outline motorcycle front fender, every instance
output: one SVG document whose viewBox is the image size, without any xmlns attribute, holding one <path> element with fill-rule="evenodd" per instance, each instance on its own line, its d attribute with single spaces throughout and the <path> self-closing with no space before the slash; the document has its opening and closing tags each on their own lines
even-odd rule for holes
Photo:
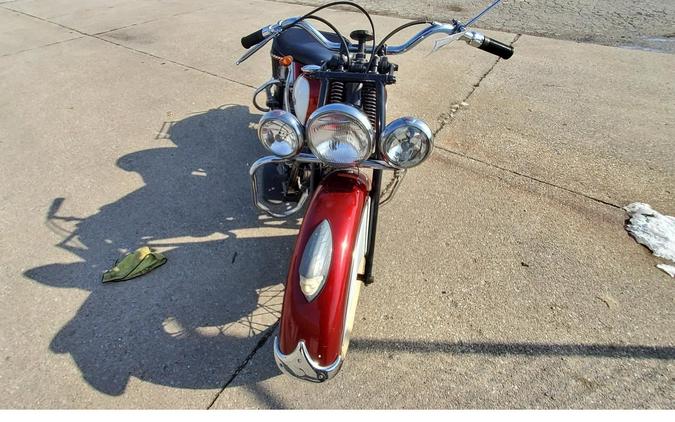
<svg viewBox="0 0 675 422">
<path fill-rule="evenodd" d="M 360 282 L 356 278 L 360 258 L 365 252 L 369 203 L 368 182 L 365 176 L 349 172 L 336 172 L 326 177 L 319 185 L 309 205 L 296 242 L 288 273 L 281 318 L 279 336 L 275 340 L 275 358 L 280 369 L 287 374 L 309 381 L 322 382 L 334 376 L 341 367 L 348 342 Z M 303 293 L 300 283 L 301 262 L 306 254 L 309 240 L 320 225 L 325 226 L 327 221 L 330 232 L 331 252 L 329 269 L 319 293 L 309 298 Z"/>
</svg>

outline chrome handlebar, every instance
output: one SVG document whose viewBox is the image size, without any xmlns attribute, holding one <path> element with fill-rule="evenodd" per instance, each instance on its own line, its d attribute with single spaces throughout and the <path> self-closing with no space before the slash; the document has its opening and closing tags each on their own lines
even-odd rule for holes
<svg viewBox="0 0 675 422">
<path fill-rule="evenodd" d="M 428 27 L 424 28 L 400 45 L 386 46 L 384 52 L 386 55 L 395 55 L 405 53 L 429 37 L 436 34 L 443 34 L 452 35 L 459 31 L 455 24 L 445 24 L 434 22 Z M 311 35 L 321 44 L 328 49 L 337 52 L 341 50 L 342 44 L 338 42 L 333 42 L 329 40 L 311 24 L 305 21 L 301 21 L 294 26 L 301 27 Z M 263 33 L 267 30 L 268 35 L 274 35 L 281 32 L 282 29 L 289 25 L 292 25 L 298 18 L 296 17 L 283 20 L 276 24 L 268 27 Z M 358 52 L 358 46 L 356 44 L 348 43 L 350 52 Z M 373 49 L 372 47 L 366 47 L 365 52 L 371 54 Z"/>
<path fill-rule="evenodd" d="M 476 33 L 472 31 L 466 31 L 464 26 L 453 24 L 446 24 L 435 22 L 431 22 L 429 26 L 419 31 L 409 39 L 400 45 L 395 45 L 385 46 L 383 53 L 387 55 L 393 55 L 402 54 L 410 50 L 426 39 L 437 34 L 446 34 L 448 37 L 437 40 L 433 51 L 457 39 L 462 39 L 468 42 L 476 38 Z M 261 48 L 268 42 L 280 34 L 284 30 L 291 26 L 301 27 L 323 46 L 331 51 L 340 52 L 343 46 L 341 43 L 328 40 L 322 33 L 309 23 L 305 21 L 296 22 L 299 17 L 294 17 L 285 19 L 261 29 L 264 39 L 246 52 L 237 62 L 238 65 L 247 59 Z M 358 45 L 348 42 L 347 44 L 350 52 L 358 52 Z M 369 46 L 364 50 L 368 54 L 372 54 L 373 47 Z"/>
<path fill-rule="evenodd" d="M 385 46 L 383 53 L 387 55 L 393 55 L 405 53 L 415 47 L 422 41 L 436 34 L 446 34 L 447 37 L 436 40 L 433 47 L 432 53 L 458 39 L 463 40 L 472 46 L 507 59 L 513 54 L 513 48 L 489 38 L 475 31 L 467 31 L 467 27 L 471 26 L 486 13 L 502 2 L 502 0 L 493 0 L 490 5 L 485 8 L 465 24 L 453 20 L 453 24 L 446 24 L 435 22 L 431 22 L 428 27 L 421 30 L 405 42 L 399 45 Z M 272 39 L 279 35 L 286 29 L 292 26 L 297 26 L 302 28 L 306 31 L 322 45 L 331 51 L 340 52 L 343 44 L 329 40 L 311 24 L 303 20 L 299 21 L 300 17 L 293 17 L 282 20 L 275 24 L 266 27 L 242 39 L 242 43 L 246 49 L 251 43 L 263 38 L 260 42 L 251 48 L 237 61 L 237 65 L 244 61 L 256 52 Z M 358 51 L 358 46 L 347 41 L 349 53 Z M 373 47 L 365 47 L 365 53 L 373 54 Z"/>
</svg>

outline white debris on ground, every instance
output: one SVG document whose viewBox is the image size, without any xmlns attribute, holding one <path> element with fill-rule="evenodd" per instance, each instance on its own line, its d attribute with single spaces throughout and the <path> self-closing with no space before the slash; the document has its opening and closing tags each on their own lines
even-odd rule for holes
<svg viewBox="0 0 675 422">
<path fill-rule="evenodd" d="M 675 278 L 675 266 L 663 264 L 658 264 L 657 267 L 658 268 L 662 270 L 668 274 L 672 277 Z"/>
<path fill-rule="evenodd" d="M 630 233 L 637 242 L 644 245 L 650 249 L 654 255 L 675 262 L 675 217 L 660 214 L 649 205 L 644 203 L 633 203 L 623 208 L 630 215 L 630 220 L 625 229 Z M 657 265 L 657 267 L 675 278 L 675 266 L 662 264 Z"/>
</svg>

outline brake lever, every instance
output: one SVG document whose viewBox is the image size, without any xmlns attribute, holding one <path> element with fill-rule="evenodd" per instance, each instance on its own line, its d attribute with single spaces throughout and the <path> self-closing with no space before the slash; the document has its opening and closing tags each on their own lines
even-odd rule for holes
<svg viewBox="0 0 675 422">
<path fill-rule="evenodd" d="M 444 47 L 457 40 L 461 38 L 465 31 L 461 31 L 443 38 L 435 40 L 432 49 L 429 54 L 430 55 Z"/>
<path fill-rule="evenodd" d="M 453 24 L 458 28 L 458 32 L 455 33 L 449 36 L 435 41 L 432 50 L 429 54 L 431 54 L 437 51 L 441 48 L 451 43 L 460 38 L 466 33 L 466 29 L 480 19 L 484 15 L 493 8 L 500 4 L 502 0 L 493 0 L 492 3 L 471 19 L 465 24 L 463 24 L 457 20 L 453 20 Z M 473 37 L 473 33 L 468 33 L 469 37 L 465 39 L 468 43 Z"/>
<path fill-rule="evenodd" d="M 281 33 L 274 33 L 265 38 L 265 39 L 248 50 L 247 51 L 240 59 L 236 61 L 236 65 L 238 65 L 242 63 L 258 51 L 263 47 L 271 40 L 280 34 Z"/>
</svg>

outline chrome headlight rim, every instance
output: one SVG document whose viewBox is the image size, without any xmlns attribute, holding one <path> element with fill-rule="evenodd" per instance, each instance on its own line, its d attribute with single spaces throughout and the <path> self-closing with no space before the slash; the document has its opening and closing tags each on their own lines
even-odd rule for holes
<svg viewBox="0 0 675 422">
<path fill-rule="evenodd" d="M 259 122 L 257 133 L 261 144 L 269 151 L 276 156 L 283 158 L 290 158 L 300 153 L 305 142 L 305 128 L 292 113 L 278 109 L 271 110 L 263 114 Z M 273 122 L 280 122 L 290 128 L 295 135 L 297 140 L 296 144 L 292 146 L 290 154 L 281 155 L 271 149 L 263 139 L 262 131 L 266 123 L 270 123 Z"/>
<path fill-rule="evenodd" d="M 335 167 L 353 167 L 366 160 L 374 153 L 376 144 L 375 139 L 375 133 L 370 121 L 365 113 L 354 106 L 343 103 L 335 103 L 321 106 L 311 114 L 307 120 L 306 125 L 306 130 L 307 136 L 306 143 L 314 155 L 326 164 Z M 357 124 L 366 136 L 368 146 L 366 155 L 353 162 L 347 163 L 340 163 L 332 161 L 324 160 L 321 153 L 317 150 L 310 134 L 310 129 L 318 118 L 330 113 L 342 114 Z"/>
<path fill-rule="evenodd" d="M 421 119 L 413 117 L 402 117 L 396 119 L 388 124 L 381 133 L 378 143 L 378 148 L 384 159 L 389 165 L 399 169 L 406 169 L 413 168 L 421 164 L 431 156 L 434 148 L 434 142 L 433 133 L 427 123 Z M 404 166 L 389 157 L 384 143 L 398 130 L 405 127 L 412 127 L 420 131 L 428 140 L 428 150 L 423 158 L 418 162 L 410 166 Z"/>
</svg>

